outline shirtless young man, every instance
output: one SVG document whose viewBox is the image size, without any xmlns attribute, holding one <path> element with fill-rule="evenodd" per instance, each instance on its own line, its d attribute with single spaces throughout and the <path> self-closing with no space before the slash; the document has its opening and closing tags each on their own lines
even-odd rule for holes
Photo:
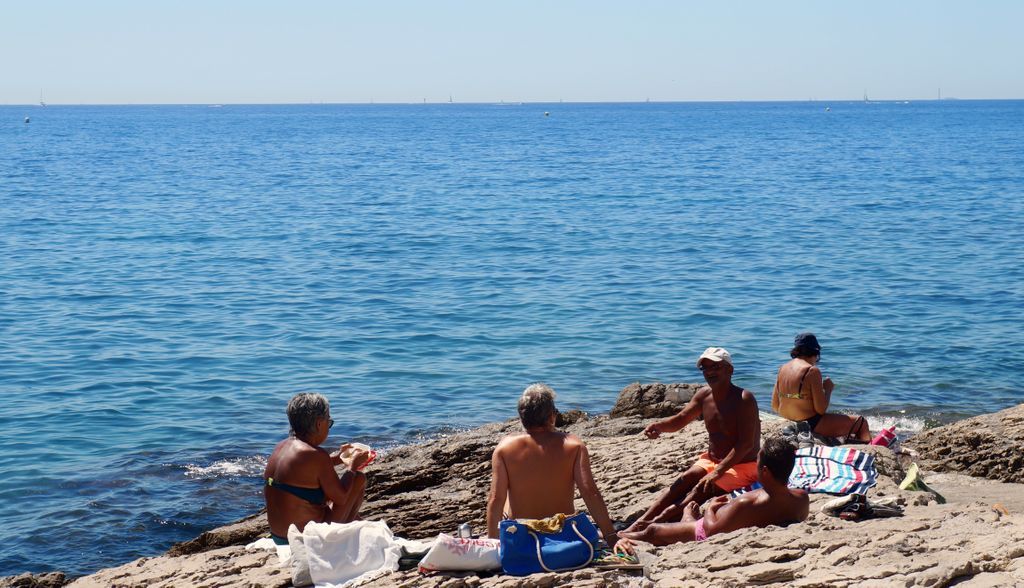
<svg viewBox="0 0 1024 588">
<path fill-rule="evenodd" d="M 578 437 L 555 430 L 557 413 L 554 402 L 555 393 L 548 385 L 537 383 L 526 388 L 518 403 L 518 410 L 525 433 L 508 436 L 501 440 L 492 455 L 492 477 L 487 509 L 487 521 L 488 537 L 495 538 L 499 537 L 499 522 L 504 518 L 546 518 L 559 513 L 571 514 L 575 512 L 574 497 L 576 487 L 608 545 L 613 545 L 618 541 L 604 501 L 593 477 L 587 448 Z"/>
<path fill-rule="evenodd" d="M 703 373 L 708 386 L 699 390 L 678 414 L 651 424 L 643 432 L 652 440 L 662 434 L 679 431 L 701 415 L 709 435 L 709 450 L 658 497 L 648 510 L 626 530 L 633 532 L 642 531 L 648 524 L 679 521 L 684 514 L 685 505 L 691 502 L 702 503 L 708 499 L 752 484 L 757 478 L 756 458 L 758 454 L 760 437 L 760 421 L 756 399 L 751 392 L 732 384 L 733 367 L 730 353 L 722 348 L 710 347 L 697 359 L 697 366 Z"/>
<path fill-rule="evenodd" d="M 731 501 L 727 496 L 719 496 L 709 503 L 702 518 L 697 518 L 699 506 L 696 502 L 688 503 L 681 522 L 652 524 L 637 533 L 621 532 L 623 547 L 631 540 L 642 540 L 659 546 L 684 541 L 702 541 L 711 535 L 728 532 L 747 527 L 762 527 L 774 524 L 780 525 L 806 520 L 809 508 L 809 498 L 806 490 L 788 488 L 787 483 L 795 462 L 795 445 L 782 436 L 767 438 L 758 457 L 758 479 L 764 488 L 746 493 Z"/>
</svg>

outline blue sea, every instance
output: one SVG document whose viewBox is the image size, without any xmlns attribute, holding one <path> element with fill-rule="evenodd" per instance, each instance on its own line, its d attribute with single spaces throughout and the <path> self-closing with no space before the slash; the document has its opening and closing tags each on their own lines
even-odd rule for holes
<svg viewBox="0 0 1024 588">
<path fill-rule="evenodd" d="M 694 360 L 707 345 L 726 346 L 734 355 L 737 382 L 755 392 L 763 410 L 769 410 L 772 384 L 797 332 L 812 329 L 823 344 L 822 368 L 837 384 L 833 405 L 909 431 L 1024 402 L 1024 101 L 891 102 L 206 106 L 0 106 L 0 431 L 0 575 L 58 570 L 76 575 L 153 554 L 262 507 L 260 477 L 267 453 L 288 433 L 285 402 L 300 390 L 326 393 L 337 421 L 329 445 L 355 439 L 384 448 L 514 416 L 517 395 L 529 382 L 546 381 L 558 391 L 560 407 L 606 413 L 620 389 L 634 381 L 701 381 Z"/>
</svg>

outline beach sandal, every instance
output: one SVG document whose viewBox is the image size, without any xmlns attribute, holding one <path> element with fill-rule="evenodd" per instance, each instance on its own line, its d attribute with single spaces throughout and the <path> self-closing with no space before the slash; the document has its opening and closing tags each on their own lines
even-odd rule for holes
<svg viewBox="0 0 1024 588">
<path fill-rule="evenodd" d="M 814 435 L 809 423 L 805 421 L 800 421 L 796 423 L 797 441 L 799 446 L 804 447 L 813 446 L 814 442 Z"/>
<path fill-rule="evenodd" d="M 870 518 L 883 518 L 894 517 L 903 515 L 903 508 L 896 503 L 894 498 L 890 497 L 879 501 L 868 501 Z"/>
<path fill-rule="evenodd" d="M 857 494 L 848 494 L 826 502 L 821 507 L 821 512 L 830 516 L 838 517 L 843 510 L 849 505 L 856 500 Z"/>
<path fill-rule="evenodd" d="M 856 495 L 864 498 L 852 501 L 839 513 L 839 517 L 844 520 L 857 521 L 876 518 L 883 518 L 899 516 L 903 516 L 903 509 L 895 503 L 895 499 L 890 498 L 879 501 L 874 501 L 868 500 L 862 495 Z"/>
<path fill-rule="evenodd" d="M 427 552 L 421 552 L 411 553 L 407 551 L 405 547 L 402 547 L 401 554 L 398 561 L 399 570 L 404 571 L 418 568 L 419 564 L 425 556 Z"/>
<path fill-rule="evenodd" d="M 860 520 L 866 517 L 868 505 L 866 495 L 862 494 L 849 494 L 826 502 L 821 508 L 821 512 L 847 520 Z"/>
<path fill-rule="evenodd" d="M 859 521 L 869 517 L 867 504 L 857 501 L 853 501 L 842 510 L 839 514 L 839 518 L 848 521 Z"/>
<path fill-rule="evenodd" d="M 941 494 L 927 486 L 922 477 L 917 463 L 912 463 L 907 472 L 905 479 L 899 484 L 900 490 L 922 491 L 931 493 L 934 497 L 937 503 L 942 504 L 946 503 L 946 499 Z"/>
<path fill-rule="evenodd" d="M 635 555 L 619 552 L 613 552 L 609 550 L 602 550 L 597 553 L 590 564 L 596 567 L 618 569 L 642 569 L 644 566 L 640 563 L 639 558 Z"/>
</svg>

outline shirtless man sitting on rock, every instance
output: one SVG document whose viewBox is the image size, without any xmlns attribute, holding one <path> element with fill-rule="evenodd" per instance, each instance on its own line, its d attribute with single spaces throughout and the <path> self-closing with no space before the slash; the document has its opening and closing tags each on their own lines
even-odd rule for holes
<svg viewBox="0 0 1024 588">
<path fill-rule="evenodd" d="M 679 431 L 701 415 L 709 435 L 709 451 L 701 456 L 696 463 L 683 473 L 655 501 L 648 510 L 626 530 L 632 533 L 640 532 L 653 523 L 667 523 L 681 521 L 685 508 L 691 501 L 701 504 L 708 499 L 752 484 L 757 478 L 757 458 L 760 439 L 760 421 L 756 399 L 751 392 L 732 384 L 733 365 L 730 353 L 723 348 L 710 347 L 697 359 L 697 366 L 703 373 L 708 386 L 697 391 L 686 406 L 676 415 L 653 423 L 646 427 L 644 434 L 653 440 L 662 434 Z"/>
<path fill-rule="evenodd" d="M 526 388 L 518 403 L 518 410 L 525 433 L 506 437 L 500 441 L 492 456 L 492 477 L 487 509 L 488 537 L 499 538 L 499 522 L 504 518 L 543 519 L 560 513 L 571 514 L 575 512 L 574 497 L 576 487 L 608 545 L 613 545 L 618 541 L 603 498 L 593 478 L 588 451 L 579 437 L 555 430 L 557 413 L 554 402 L 555 392 L 545 384 L 537 383 Z"/>
<path fill-rule="evenodd" d="M 707 505 L 703 517 L 699 518 L 699 505 L 695 502 L 690 502 L 686 505 L 681 522 L 651 524 L 642 531 L 634 533 L 621 532 L 623 546 L 635 539 L 661 546 L 684 541 L 702 541 L 715 534 L 728 532 L 747 527 L 762 527 L 774 524 L 781 525 L 806 520 L 809 508 L 809 498 L 806 490 L 789 488 L 787 483 L 795 463 L 795 445 L 782 436 L 767 438 L 758 456 L 757 468 L 759 481 L 764 488 L 746 493 L 731 501 L 727 496 L 718 496 Z"/>
</svg>

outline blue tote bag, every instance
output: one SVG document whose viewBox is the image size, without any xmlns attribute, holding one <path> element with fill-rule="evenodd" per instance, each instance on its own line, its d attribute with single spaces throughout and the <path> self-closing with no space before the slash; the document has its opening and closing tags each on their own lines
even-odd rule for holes
<svg viewBox="0 0 1024 588">
<path fill-rule="evenodd" d="M 527 525 L 526 520 L 502 520 L 499 525 L 500 549 L 499 554 L 503 571 L 507 574 L 521 576 L 542 572 L 558 572 L 579 569 L 588 565 L 592 560 L 599 540 L 598 531 L 585 512 L 579 511 L 573 515 L 566 517 L 560 531 L 548 532 L 536 530 Z"/>
</svg>

